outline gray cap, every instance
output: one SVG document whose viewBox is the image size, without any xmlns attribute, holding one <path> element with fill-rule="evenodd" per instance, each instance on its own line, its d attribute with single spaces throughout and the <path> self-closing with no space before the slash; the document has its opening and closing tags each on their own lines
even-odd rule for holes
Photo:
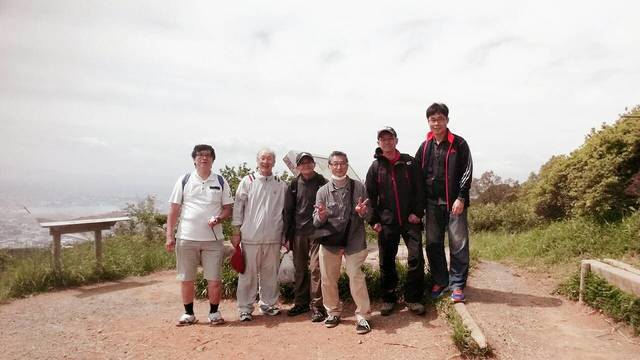
<svg viewBox="0 0 640 360">
<path fill-rule="evenodd" d="M 382 133 L 386 132 L 391 134 L 392 135 L 397 138 L 397 134 L 395 130 L 391 127 L 387 126 L 383 128 L 378 130 L 377 133 L 377 138 L 379 139 Z"/>
<path fill-rule="evenodd" d="M 304 158 L 310 158 L 314 163 L 315 161 L 313 157 L 310 153 L 306 152 L 300 152 L 296 157 L 296 166 L 300 164 Z"/>
</svg>

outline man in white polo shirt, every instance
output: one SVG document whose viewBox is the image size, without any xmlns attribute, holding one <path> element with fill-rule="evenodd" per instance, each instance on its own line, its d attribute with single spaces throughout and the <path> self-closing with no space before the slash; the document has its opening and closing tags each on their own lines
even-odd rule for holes
<svg viewBox="0 0 640 360">
<path fill-rule="evenodd" d="M 193 312 L 194 286 L 198 265 L 202 264 L 204 277 L 208 283 L 207 291 L 210 304 L 209 322 L 213 325 L 225 323 L 218 309 L 221 293 L 220 275 L 224 255 L 222 221 L 232 215 L 233 202 L 228 184 L 223 177 L 212 172 L 212 166 L 215 159 L 215 150 L 209 145 L 195 145 L 191 155 L 194 161 L 195 171 L 182 176 L 177 181 L 169 200 L 170 204 L 167 220 L 166 249 L 170 252 L 176 250 L 177 280 L 181 281 L 181 293 L 185 311 L 178 321 L 177 326 L 191 325 L 197 321 Z M 173 233 L 179 215 L 180 220 L 176 234 Z"/>
</svg>

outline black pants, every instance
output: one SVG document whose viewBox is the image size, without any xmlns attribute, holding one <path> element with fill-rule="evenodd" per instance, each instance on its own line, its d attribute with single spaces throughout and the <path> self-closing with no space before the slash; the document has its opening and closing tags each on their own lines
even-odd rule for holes
<svg viewBox="0 0 640 360">
<path fill-rule="evenodd" d="M 292 247 L 295 272 L 294 304 L 302 306 L 308 306 L 319 311 L 324 311 L 321 288 L 321 278 L 319 260 L 319 249 L 320 245 L 316 242 L 309 239 L 308 235 L 295 235 Z"/>
<path fill-rule="evenodd" d="M 420 302 L 422 298 L 424 290 L 424 259 L 422 245 L 421 226 L 414 224 L 408 224 L 403 226 L 395 225 L 382 225 L 382 230 L 378 235 L 379 260 L 381 277 L 381 286 L 383 295 L 383 301 L 393 303 L 397 302 L 396 288 L 398 284 L 398 276 L 395 262 L 401 235 L 408 249 L 408 269 L 404 296 L 405 302 Z"/>
</svg>

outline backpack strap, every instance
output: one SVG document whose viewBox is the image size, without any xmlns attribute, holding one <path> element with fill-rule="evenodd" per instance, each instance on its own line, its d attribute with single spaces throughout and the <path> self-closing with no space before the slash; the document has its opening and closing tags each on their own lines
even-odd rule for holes
<svg viewBox="0 0 640 360">
<path fill-rule="evenodd" d="M 191 173 L 187 173 L 183 176 L 182 181 L 182 192 L 181 205 L 184 201 L 184 189 L 191 175 Z"/>
<path fill-rule="evenodd" d="M 221 175 L 217 175 L 218 180 L 221 186 L 221 190 L 224 190 L 224 179 Z"/>
</svg>

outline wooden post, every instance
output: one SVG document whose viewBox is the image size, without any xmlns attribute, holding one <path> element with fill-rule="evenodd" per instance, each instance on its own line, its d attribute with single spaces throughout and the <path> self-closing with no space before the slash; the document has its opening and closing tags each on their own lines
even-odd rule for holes
<svg viewBox="0 0 640 360">
<path fill-rule="evenodd" d="M 98 269 L 102 269 L 102 241 L 101 230 L 95 230 L 94 235 L 95 233 L 95 246 L 96 264 Z"/>
<path fill-rule="evenodd" d="M 586 283 L 586 277 L 590 271 L 590 263 L 586 261 L 583 260 L 581 263 L 580 279 L 579 292 L 579 300 L 578 298 L 579 303 L 583 303 L 584 301 L 583 300 Z"/>
<path fill-rule="evenodd" d="M 52 261 L 53 267 L 55 272 L 60 272 L 61 270 L 61 234 L 56 232 L 55 232 L 51 235 L 53 235 L 52 248 Z"/>
</svg>

